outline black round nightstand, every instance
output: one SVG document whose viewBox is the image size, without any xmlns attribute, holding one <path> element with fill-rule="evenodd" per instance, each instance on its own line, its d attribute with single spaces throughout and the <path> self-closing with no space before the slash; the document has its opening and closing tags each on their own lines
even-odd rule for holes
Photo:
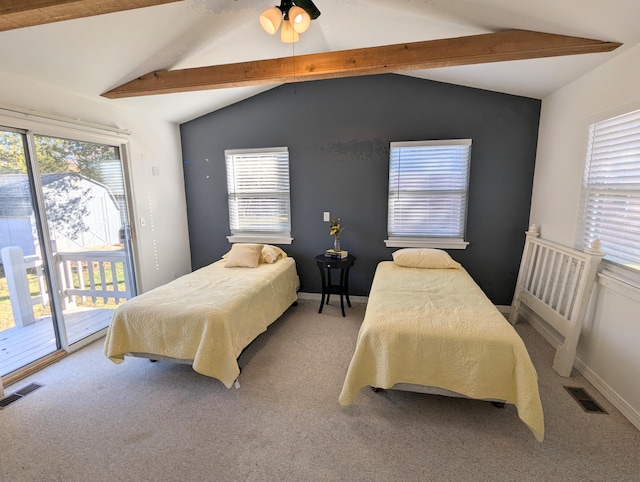
<svg viewBox="0 0 640 482">
<path fill-rule="evenodd" d="M 351 307 L 349 296 L 348 282 L 349 278 L 349 270 L 354 264 L 356 257 L 350 254 L 345 258 L 339 259 L 331 258 L 322 254 L 315 257 L 316 262 L 320 271 L 322 283 L 322 295 L 321 302 L 318 313 L 321 313 L 325 303 L 329 304 L 330 294 L 340 294 L 340 299 L 341 307 L 343 318 L 345 315 L 343 296 L 345 298 L 349 307 Z M 331 269 L 340 269 L 339 285 L 333 285 L 331 279 Z"/>
</svg>

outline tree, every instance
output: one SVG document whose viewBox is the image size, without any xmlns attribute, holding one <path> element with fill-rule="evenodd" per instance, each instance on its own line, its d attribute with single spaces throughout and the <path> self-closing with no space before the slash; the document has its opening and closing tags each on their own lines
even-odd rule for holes
<svg viewBox="0 0 640 482">
<path fill-rule="evenodd" d="M 43 136 L 35 136 L 36 155 L 41 173 L 62 173 L 71 172 L 80 174 L 97 181 L 101 181 L 100 162 L 102 161 L 118 159 L 116 148 L 111 146 Z"/>
<path fill-rule="evenodd" d="M 101 181 L 100 162 L 119 159 L 117 148 L 112 146 L 37 135 L 34 138 L 36 159 L 41 173 L 77 173 L 97 181 Z M 27 166 L 24 142 L 24 138 L 22 134 L 6 131 L 0 131 L 0 174 L 13 173 L 27 173 Z"/>
<path fill-rule="evenodd" d="M 5 174 L 26 173 L 26 168 L 23 139 L 21 135 L 16 133 L 0 131 L 0 174 Z"/>
<path fill-rule="evenodd" d="M 50 228 L 71 240 L 75 240 L 83 233 L 90 229 L 85 222 L 86 217 L 89 213 L 89 202 L 93 197 L 89 188 L 82 189 L 82 176 L 68 175 L 43 187 L 46 215 Z"/>
<path fill-rule="evenodd" d="M 89 212 L 90 190 L 80 188 L 82 176 L 101 183 L 102 177 L 100 162 L 119 159 L 118 149 L 112 146 L 38 135 L 34 135 L 35 154 L 40 174 L 72 174 L 61 178 L 43 187 L 46 215 L 50 227 L 71 239 L 76 239 L 82 233 L 89 229 L 84 220 Z M 27 169 L 24 134 L 7 131 L 0 131 L 0 174 L 27 174 Z"/>
</svg>

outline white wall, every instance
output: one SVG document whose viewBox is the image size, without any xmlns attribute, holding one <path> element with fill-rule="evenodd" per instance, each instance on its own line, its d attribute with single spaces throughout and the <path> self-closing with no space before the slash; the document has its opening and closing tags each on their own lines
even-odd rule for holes
<svg viewBox="0 0 640 482">
<path fill-rule="evenodd" d="M 585 159 L 589 125 L 599 120 L 640 108 L 640 45 L 636 45 L 605 64 L 548 97 L 543 99 L 530 221 L 541 226 L 541 237 L 574 247 L 575 243 L 582 177 Z M 640 316 L 640 294 L 638 290 L 600 280 L 607 285 L 600 285 L 594 298 L 596 303 L 585 323 L 578 349 L 577 368 L 640 429 Z"/>
<path fill-rule="evenodd" d="M 177 276 L 190 272 L 191 268 L 179 127 L 175 124 L 151 118 L 130 110 L 119 108 L 115 102 L 107 100 L 96 100 L 53 89 L 43 84 L 32 82 L 0 71 L 0 104 L 31 110 L 44 114 L 69 118 L 130 131 L 128 153 L 128 172 L 132 182 L 132 198 L 136 227 L 135 249 L 138 256 L 138 291 L 143 292 L 172 280 Z M 145 227 L 140 226 L 140 218 L 146 219 Z M 159 175 L 153 176 L 154 166 Z"/>
</svg>

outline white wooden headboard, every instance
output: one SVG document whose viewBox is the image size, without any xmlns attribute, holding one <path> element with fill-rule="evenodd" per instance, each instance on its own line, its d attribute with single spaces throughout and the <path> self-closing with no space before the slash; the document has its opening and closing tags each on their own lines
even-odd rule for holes
<svg viewBox="0 0 640 482">
<path fill-rule="evenodd" d="M 599 263 L 605 254 L 600 251 L 600 242 L 596 241 L 587 251 L 581 251 L 539 238 L 540 233 L 537 225 L 531 225 L 526 234 L 525 244 L 509 319 L 512 324 L 517 323 L 523 303 L 564 337 L 564 341 L 557 349 L 553 364 L 554 370 L 562 376 L 570 376 L 574 361 L 577 345 Z"/>
</svg>

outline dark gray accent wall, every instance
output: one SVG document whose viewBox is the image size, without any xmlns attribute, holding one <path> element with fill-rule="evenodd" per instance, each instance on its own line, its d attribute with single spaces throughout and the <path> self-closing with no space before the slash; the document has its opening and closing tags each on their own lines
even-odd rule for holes
<svg viewBox="0 0 640 482">
<path fill-rule="evenodd" d="M 302 292 L 321 292 L 320 276 L 313 257 L 332 246 L 328 223 L 322 221 L 324 210 L 340 217 L 346 228 L 341 238 L 342 247 L 358 257 L 349 280 L 352 295 L 368 295 L 377 262 L 390 259 L 394 249 L 385 247 L 387 211 L 389 143 L 395 141 L 472 138 L 472 146 L 467 237 L 470 244 L 466 250 L 449 250 L 452 257 L 462 263 L 495 304 L 510 304 L 513 293 L 528 223 L 541 101 L 537 100 L 392 74 L 287 84 L 183 124 L 181 130 L 192 266 L 196 269 L 219 259 L 230 247 L 224 149 L 288 146 L 290 157 L 291 207 L 293 244 L 280 246 L 296 260 Z"/>
</svg>

